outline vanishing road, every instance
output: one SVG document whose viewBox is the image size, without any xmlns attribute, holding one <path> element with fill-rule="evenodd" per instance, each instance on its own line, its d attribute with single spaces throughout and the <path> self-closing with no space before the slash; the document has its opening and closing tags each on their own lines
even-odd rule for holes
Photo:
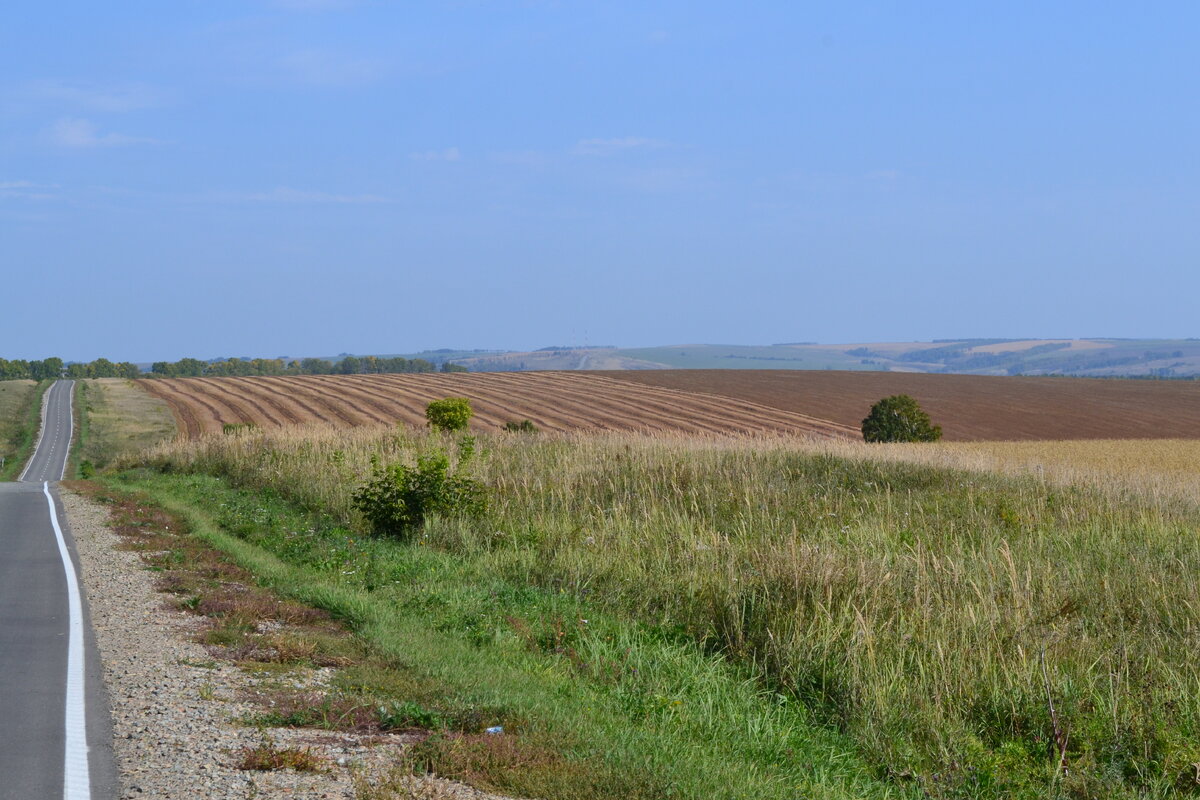
<svg viewBox="0 0 1200 800">
<path fill-rule="evenodd" d="M 72 381 L 56 381 L 45 395 L 38 445 L 17 483 L 0 483 L 0 800 L 111 800 L 116 794 L 110 723 L 99 663 L 78 578 L 76 552 L 54 484 L 64 476 L 72 437 Z"/>
</svg>

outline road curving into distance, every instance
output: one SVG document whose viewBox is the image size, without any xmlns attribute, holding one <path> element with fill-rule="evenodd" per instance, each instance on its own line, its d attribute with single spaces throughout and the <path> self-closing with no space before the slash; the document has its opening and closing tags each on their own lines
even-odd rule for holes
<svg viewBox="0 0 1200 800">
<path fill-rule="evenodd" d="M 47 391 L 43 403 L 41 429 L 34 453 L 16 483 L 0 483 L 0 800 L 59 798 L 66 800 L 111 800 L 116 797 L 115 768 L 112 753 L 111 728 L 100 663 L 78 577 L 74 545 L 54 484 L 65 475 L 73 429 L 73 382 L 59 380 Z"/>
</svg>

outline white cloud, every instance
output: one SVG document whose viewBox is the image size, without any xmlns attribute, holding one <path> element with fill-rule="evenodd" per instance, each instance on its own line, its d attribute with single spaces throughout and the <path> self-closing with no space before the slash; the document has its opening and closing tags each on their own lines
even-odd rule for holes
<svg viewBox="0 0 1200 800">
<path fill-rule="evenodd" d="M 533 150 L 524 150 L 522 151 L 503 151 L 490 154 L 489 158 L 497 163 L 529 167 L 543 167 L 549 165 L 558 158 L 560 154 Z"/>
<path fill-rule="evenodd" d="M 318 191 L 300 190 L 289 187 L 278 187 L 268 192 L 246 195 L 240 198 L 247 201 L 270 203 L 301 204 L 373 204 L 390 202 L 388 198 L 376 195 L 365 194 L 359 195 L 345 195 Z"/>
<path fill-rule="evenodd" d="M 283 9 L 294 11 L 318 11 L 337 10 L 354 6 L 354 0 L 271 0 L 270 5 Z"/>
<path fill-rule="evenodd" d="M 155 144 L 156 140 L 139 137 L 132 137 L 117 133 L 99 134 L 94 123 L 86 119 L 64 118 L 54 123 L 49 132 L 50 140 L 61 147 L 80 149 L 134 145 L 139 144 Z"/>
<path fill-rule="evenodd" d="M 370 82 L 380 77 L 383 72 L 383 63 L 377 60 L 347 56 L 326 50 L 312 49 L 294 52 L 278 60 L 278 66 L 294 79 L 309 84 L 319 86 L 341 86 L 356 85 Z"/>
<path fill-rule="evenodd" d="M 24 180 L 15 181 L 0 181 L 0 199 L 8 198 L 30 200 L 46 200 L 55 197 L 53 190 L 60 188 L 54 184 L 40 184 Z"/>
<path fill-rule="evenodd" d="M 432 150 L 421 152 L 417 152 L 409 154 L 409 158 L 413 160 L 424 161 L 436 161 L 455 162 L 461 160 L 462 157 L 458 147 L 451 147 L 443 150 Z"/>
<path fill-rule="evenodd" d="M 605 156 L 641 149 L 656 149 L 668 146 L 666 142 L 654 139 L 641 137 L 624 137 L 607 139 L 595 138 L 580 140 L 571 151 L 576 155 Z"/>
<path fill-rule="evenodd" d="M 107 113 L 116 113 L 157 106 L 165 102 L 162 93 L 144 84 L 129 84 L 110 86 L 101 86 L 83 83 L 70 83 L 54 80 L 39 80 L 28 84 L 22 93 L 36 99 L 66 104 L 93 111 Z"/>
<path fill-rule="evenodd" d="M 690 168 L 653 168 L 633 171 L 614 176 L 615 182 L 641 192 L 654 193 L 685 191 L 694 191 L 700 188 L 703 180 L 703 173 Z"/>
<path fill-rule="evenodd" d="M 357 5 L 355 0 L 270 0 L 272 6 L 289 11 L 336 11 L 340 8 L 346 8 Z"/>
</svg>

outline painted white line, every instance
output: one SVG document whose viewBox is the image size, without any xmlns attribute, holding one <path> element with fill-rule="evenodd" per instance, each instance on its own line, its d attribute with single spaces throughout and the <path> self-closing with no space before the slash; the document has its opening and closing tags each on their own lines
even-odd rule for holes
<svg viewBox="0 0 1200 800">
<path fill-rule="evenodd" d="M 58 518 L 53 498 L 49 490 L 48 482 L 43 482 L 43 490 L 48 503 L 51 522 L 55 533 L 68 589 L 69 625 L 65 715 L 65 742 L 63 800 L 91 800 L 86 725 L 85 682 L 82 602 L 74 567 Z"/>
<path fill-rule="evenodd" d="M 51 394 L 57 385 L 57 381 L 52 386 L 47 389 L 43 396 L 41 411 L 41 416 L 38 440 L 28 462 L 18 478 L 18 482 L 24 481 L 26 475 L 33 463 L 41 446 L 46 427 L 46 410 L 48 406 Z"/>
<path fill-rule="evenodd" d="M 61 481 L 65 476 L 65 472 L 69 458 L 70 444 L 73 437 L 73 383 L 68 394 L 68 412 L 67 417 L 68 421 L 67 452 L 64 458 L 59 480 Z"/>
</svg>

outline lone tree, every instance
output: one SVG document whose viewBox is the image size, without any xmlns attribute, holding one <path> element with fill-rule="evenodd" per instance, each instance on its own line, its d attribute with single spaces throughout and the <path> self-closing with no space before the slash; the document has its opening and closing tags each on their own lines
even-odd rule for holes
<svg viewBox="0 0 1200 800">
<path fill-rule="evenodd" d="M 941 427 L 933 424 L 928 414 L 922 410 L 915 399 L 907 395 L 893 395 L 878 401 L 871 409 L 869 414 L 862 422 L 862 432 L 865 441 L 870 443 L 889 442 L 931 442 L 940 439 L 942 435 Z"/>
<path fill-rule="evenodd" d="M 448 397 L 440 400 L 436 400 L 429 403 L 426 409 L 426 417 L 430 426 L 437 430 L 451 432 L 465 429 L 473 415 L 473 410 L 468 399 L 463 397 Z"/>
</svg>

